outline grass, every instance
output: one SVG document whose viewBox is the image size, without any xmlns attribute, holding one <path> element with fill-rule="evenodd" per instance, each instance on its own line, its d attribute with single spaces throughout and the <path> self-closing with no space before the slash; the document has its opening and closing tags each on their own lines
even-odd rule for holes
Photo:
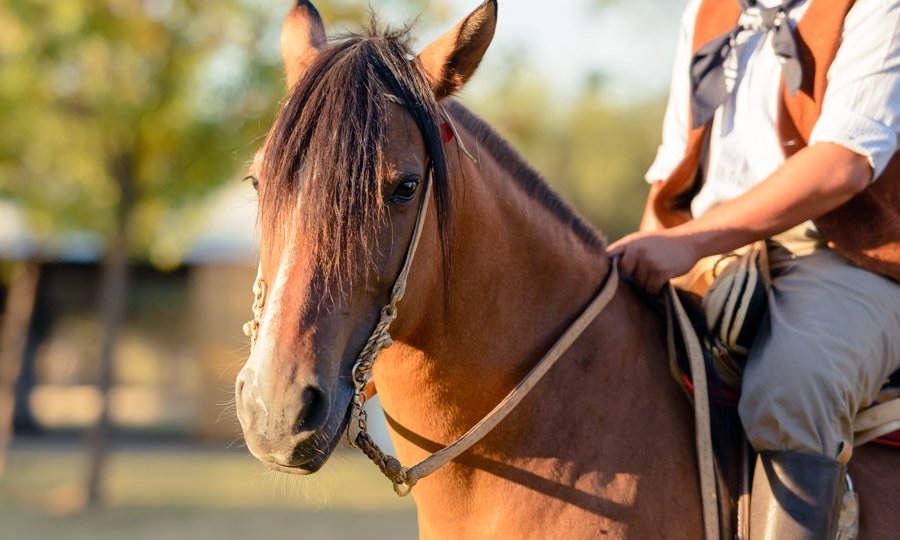
<svg viewBox="0 0 900 540">
<path fill-rule="evenodd" d="M 338 452 L 322 471 L 311 477 L 296 477 L 270 472 L 244 452 L 185 446 L 131 446 L 116 450 L 111 457 L 104 483 L 107 503 L 101 508 L 84 510 L 82 490 L 85 460 L 81 447 L 28 443 L 14 446 L 5 475 L 0 480 L 0 540 L 98 540 L 127 538 L 131 540 L 165 540 L 246 539 L 253 540 L 354 538 L 414 538 L 416 534 L 415 513 L 410 499 L 399 499 L 374 466 L 357 453 Z"/>
</svg>

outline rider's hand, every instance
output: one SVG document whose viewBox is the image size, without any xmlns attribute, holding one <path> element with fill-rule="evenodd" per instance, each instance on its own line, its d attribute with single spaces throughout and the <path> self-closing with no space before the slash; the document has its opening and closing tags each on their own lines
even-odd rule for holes
<svg viewBox="0 0 900 540">
<path fill-rule="evenodd" d="M 669 280 L 687 273 L 703 255 L 690 236 L 679 235 L 672 229 L 634 233 L 628 235 L 609 246 L 609 253 L 613 256 L 620 256 L 620 270 L 630 275 L 647 290 L 654 294 L 658 294 Z"/>
</svg>

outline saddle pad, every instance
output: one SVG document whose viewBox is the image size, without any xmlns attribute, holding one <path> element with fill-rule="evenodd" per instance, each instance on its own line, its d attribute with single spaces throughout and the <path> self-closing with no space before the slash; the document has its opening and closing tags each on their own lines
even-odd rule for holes
<svg viewBox="0 0 900 540">
<path fill-rule="evenodd" d="M 739 391 L 729 388 L 724 385 L 710 385 L 708 392 L 711 400 L 718 405 L 728 407 L 737 408 L 740 396 Z M 870 442 L 881 445 L 900 448 L 900 430 L 897 430 L 873 439 Z M 684 388 L 693 396 L 694 388 L 690 376 L 686 373 L 682 371 L 681 375 Z M 900 374 L 899 369 L 892 377 Z"/>
</svg>

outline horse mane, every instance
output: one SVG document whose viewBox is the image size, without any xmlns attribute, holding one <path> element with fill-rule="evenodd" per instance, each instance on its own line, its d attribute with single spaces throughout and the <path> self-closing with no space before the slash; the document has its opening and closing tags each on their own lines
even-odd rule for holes
<svg viewBox="0 0 900 540">
<path fill-rule="evenodd" d="M 367 34 L 349 34 L 332 41 L 316 57 L 286 98 L 267 137 L 260 189 L 260 218 L 264 235 L 287 234 L 298 225 L 311 242 L 307 247 L 311 262 L 327 287 L 336 284 L 342 287 L 361 272 L 374 270 L 374 256 L 383 247 L 378 245 L 378 229 L 387 219 L 387 206 L 382 188 L 383 175 L 387 169 L 385 144 L 387 104 L 398 97 L 419 128 L 428 155 L 444 259 L 449 262 L 450 182 L 438 123 L 439 109 L 423 71 L 412 61 L 408 27 L 400 30 L 380 30 L 373 21 Z"/>
<path fill-rule="evenodd" d="M 400 30 L 380 30 L 373 21 L 366 34 L 348 34 L 331 41 L 315 58 L 303 76 L 288 93 L 267 136 L 260 182 L 260 219 L 264 235 L 288 235 L 298 227 L 310 242 L 305 248 L 326 289 L 337 283 L 341 288 L 361 272 L 374 270 L 374 256 L 383 246 L 378 246 L 378 229 L 388 219 L 382 177 L 386 168 L 385 141 L 387 104 L 398 97 L 419 128 L 429 158 L 446 279 L 450 262 L 451 230 L 451 188 L 440 128 L 440 110 L 423 70 L 412 59 L 408 26 Z M 509 144 L 486 123 L 454 100 L 447 100 L 447 109 L 514 178 L 518 186 L 569 227 L 587 246 L 602 250 L 604 242 Z"/>
<path fill-rule="evenodd" d="M 572 231 L 575 235 L 591 249 L 605 250 L 605 240 L 594 227 L 582 219 L 572 208 L 521 155 L 514 147 L 486 122 L 456 100 L 447 100 L 446 108 L 450 115 L 471 133 L 482 146 L 504 169 L 529 196 L 541 204 Z"/>
</svg>

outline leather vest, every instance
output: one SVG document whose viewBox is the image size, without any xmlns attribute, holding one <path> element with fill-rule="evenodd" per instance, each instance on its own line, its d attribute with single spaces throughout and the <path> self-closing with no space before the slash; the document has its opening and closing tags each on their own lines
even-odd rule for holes
<svg viewBox="0 0 900 540">
<path fill-rule="evenodd" d="M 900 282 L 900 161 L 895 154 L 879 178 L 848 202 L 814 221 L 831 248 L 853 264 Z M 856 0 L 812 0 L 796 29 L 800 60 L 803 70 L 803 79 L 799 91 L 792 97 L 782 82 L 777 126 L 784 154 L 788 158 L 806 146 L 813 128 L 821 113 L 827 80 L 827 73 L 840 45 L 844 18 Z M 652 203 L 657 219 L 666 227 L 672 227 L 691 219 L 690 202 L 699 190 L 701 155 L 708 142 L 710 123 L 689 131 L 685 156 L 659 189 Z M 729 31 L 735 26 L 740 15 L 738 0 L 703 0 L 699 8 L 694 30 L 693 48 L 695 52 L 712 39 Z"/>
</svg>

